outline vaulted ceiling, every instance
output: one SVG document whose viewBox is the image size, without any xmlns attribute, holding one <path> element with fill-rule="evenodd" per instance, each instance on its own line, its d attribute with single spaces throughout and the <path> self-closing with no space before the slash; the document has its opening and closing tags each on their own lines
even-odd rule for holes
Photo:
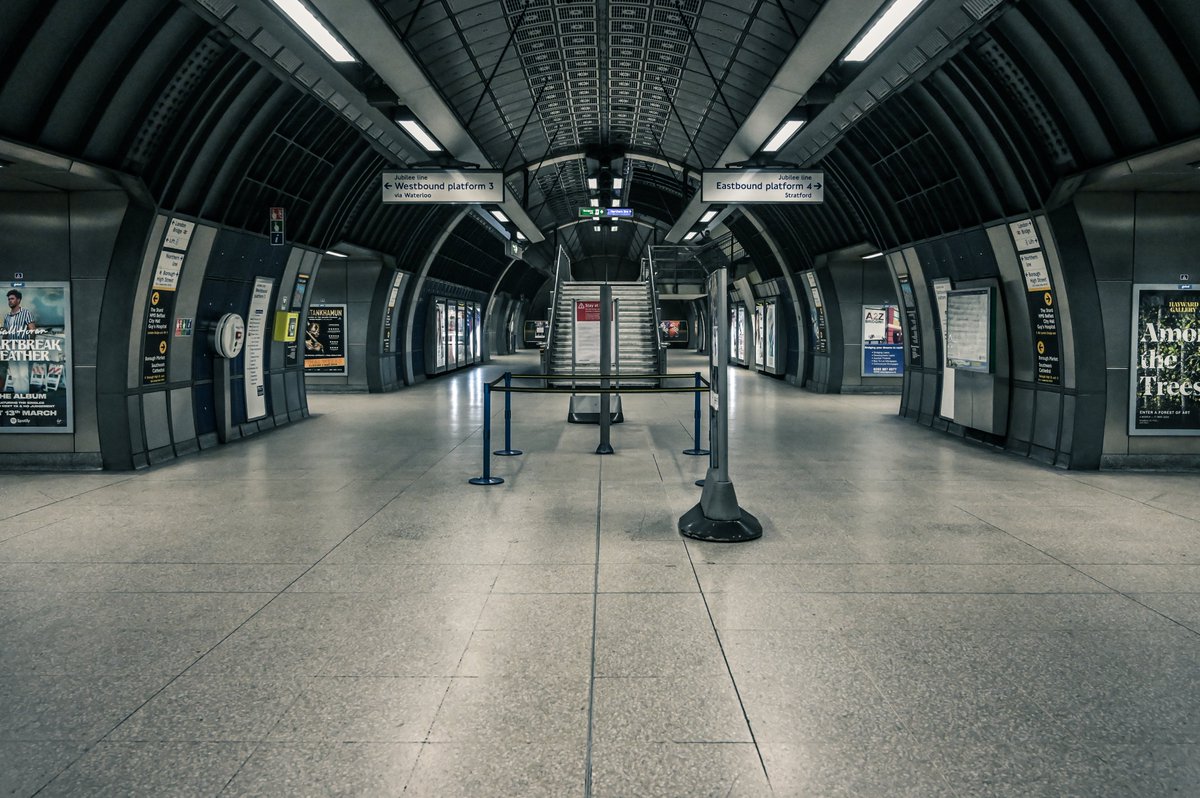
<svg viewBox="0 0 1200 798">
<path fill-rule="evenodd" d="M 746 246 L 765 275 L 807 267 L 819 253 L 862 242 L 889 249 L 1061 202 L 1101 170 L 1120 185 L 1197 191 L 1200 178 L 1186 154 L 1200 133 L 1200 19 L 1191 0 L 926 0 L 914 17 L 864 65 L 840 59 L 885 0 L 306 0 L 360 56 L 358 64 L 334 65 L 267 0 L 6 0 L 0 7 L 0 157 L 23 164 L 23 171 L 0 170 L 0 190 L 25 190 L 63 180 L 50 173 L 97 167 L 128 176 L 162 209 L 265 234 L 267 205 L 291 207 L 289 235 L 319 249 L 345 242 L 387 253 L 409 268 L 445 239 L 430 274 L 487 289 L 508 264 L 503 240 L 520 229 L 535 243 L 505 283 L 522 294 L 537 289 L 560 244 L 587 275 L 627 275 L 649 246 L 704 228 L 703 248 L 729 235 L 770 239 L 772 247 Z M 379 172 L 428 160 L 430 156 L 396 125 L 394 106 L 406 105 L 439 137 L 452 157 L 505 172 L 511 225 L 492 224 L 486 210 L 465 216 L 445 207 L 390 207 L 379 202 Z M 822 206 L 730 208 L 703 224 L 696 182 L 702 169 L 762 158 L 761 145 L 789 111 L 804 108 L 809 122 L 773 159 L 826 171 L 826 201 Z M 592 200 L 633 207 L 636 218 L 597 226 L 577 213 Z"/>
</svg>

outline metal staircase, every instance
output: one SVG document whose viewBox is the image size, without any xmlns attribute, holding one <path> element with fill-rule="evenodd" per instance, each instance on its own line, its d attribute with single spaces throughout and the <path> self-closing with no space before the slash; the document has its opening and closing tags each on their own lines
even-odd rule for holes
<svg viewBox="0 0 1200 798">
<path fill-rule="evenodd" d="M 617 319 L 618 335 L 616 373 L 620 375 L 620 384 L 628 386 L 653 385 L 656 381 L 645 376 L 660 373 L 661 356 L 652 285 L 647 281 L 610 282 L 613 297 L 617 304 Z M 554 316 L 556 320 L 548 346 L 546 362 L 551 374 L 572 374 L 573 318 L 575 300 L 599 300 L 601 282 L 565 281 L 560 284 L 555 300 Z M 597 385 L 597 380 L 551 381 L 555 385 Z M 578 368 L 579 373 L 596 373 L 592 367 Z"/>
</svg>

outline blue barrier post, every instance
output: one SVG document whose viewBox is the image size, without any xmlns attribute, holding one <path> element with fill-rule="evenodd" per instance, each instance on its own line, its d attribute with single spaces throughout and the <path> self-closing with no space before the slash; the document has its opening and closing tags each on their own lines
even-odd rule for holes
<svg viewBox="0 0 1200 798">
<path fill-rule="evenodd" d="M 481 477 L 468 479 L 469 484 L 482 485 L 493 485 L 505 482 L 502 478 L 490 476 L 490 455 L 491 411 L 491 384 L 489 383 L 485 385 L 484 404 L 483 449 L 483 473 Z"/>
<path fill-rule="evenodd" d="M 503 449 L 495 451 L 494 454 L 498 456 L 514 456 L 521 455 L 523 451 L 513 449 L 511 443 L 511 392 L 506 390 L 505 393 L 505 444 Z M 504 377 L 505 388 L 511 388 L 511 380 L 512 376 L 511 372 L 505 372 Z"/>
<path fill-rule="evenodd" d="M 701 375 L 698 371 L 694 373 L 696 391 L 694 394 L 694 445 L 692 449 L 683 450 L 682 454 L 697 456 L 709 455 L 710 451 L 706 449 L 702 449 L 700 440 L 701 420 L 701 392 L 698 390 L 701 386 Z"/>
</svg>

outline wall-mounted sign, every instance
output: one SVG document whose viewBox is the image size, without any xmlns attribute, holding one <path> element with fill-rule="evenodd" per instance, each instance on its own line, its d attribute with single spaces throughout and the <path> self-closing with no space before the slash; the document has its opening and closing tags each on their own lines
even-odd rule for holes
<svg viewBox="0 0 1200 798">
<path fill-rule="evenodd" d="M 1051 277 L 1042 251 L 1035 251 L 1020 255 L 1020 260 L 1026 292 L 1032 336 L 1034 343 L 1035 379 L 1038 383 L 1058 385 L 1062 383 L 1062 372 L 1057 313 Z"/>
<path fill-rule="evenodd" d="M 301 272 L 296 278 L 291 299 L 291 308 L 298 313 L 302 311 L 306 287 L 310 276 Z M 299 339 L 288 342 L 285 346 L 285 365 L 296 365 L 299 361 Z"/>
<path fill-rule="evenodd" d="M 582 218 L 599 217 L 633 217 L 633 209 L 625 207 L 609 207 L 605 208 L 597 207 L 578 207 L 578 216 Z"/>
<path fill-rule="evenodd" d="M 502 171 L 483 171 L 443 169 L 439 170 L 413 170 L 401 172 L 383 172 L 381 178 L 382 200 L 384 204 L 495 204 L 505 202 L 505 187 Z"/>
<path fill-rule="evenodd" d="M 909 363 L 914 366 L 921 366 L 923 362 L 923 356 L 919 312 L 913 287 L 909 275 L 905 274 L 897 276 L 900 289 L 900 294 L 904 309 L 905 319 L 907 323 L 907 340 L 909 356 Z"/>
<path fill-rule="evenodd" d="M 1018 252 L 1023 252 L 1040 248 L 1040 242 L 1033 219 L 1025 219 L 1009 224 L 1009 228 Z"/>
<path fill-rule="evenodd" d="M 304 334 L 304 366 L 306 373 L 346 375 L 347 371 L 346 341 L 345 337 L 346 305 L 315 305 L 309 307 Z"/>
<path fill-rule="evenodd" d="M 821 295 L 814 271 L 809 271 L 804 274 L 809 287 L 809 293 L 811 298 L 810 309 L 810 321 L 813 338 L 813 353 L 827 353 L 828 347 L 825 312 Z"/>
<path fill-rule="evenodd" d="M 269 210 L 269 221 L 270 243 L 273 246 L 281 246 L 285 244 L 284 216 L 284 208 L 280 207 L 271 207 Z"/>
<path fill-rule="evenodd" d="M 70 282 L 20 282 L 6 288 L 7 303 L 0 334 L 0 433 L 46 433 L 73 432 L 73 397 L 71 361 Z"/>
<path fill-rule="evenodd" d="M 170 346 L 171 326 L 177 289 L 186 258 L 185 251 L 190 241 L 195 226 L 193 222 L 172 218 L 168 223 L 153 275 L 146 308 L 146 322 L 143 351 L 143 385 L 158 385 L 167 382 L 168 356 Z"/>
<path fill-rule="evenodd" d="M 1200 290 L 1183 290 L 1167 285 L 1134 285 L 1129 431 L 1129 435 L 1200 435 Z"/>
<path fill-rule="evenodd" d="M 701 185 L 701 201 L 707 203 L 744 204 L 768 203 L 775 204 L 807 204 L 823 202 L 824 178 L 823 172 L 769 169 L 718 169 L 703 171 Z"/>
<path fill-rule="evenodd" d="M 163 243 L 163 247 L 180 251 L 186 251 L 190 242 L 190 239 L 195 227 L 194 222 L 173 218 L 169 222 Z"/>
<path fill-rule="evenodd" d="M 952 281 L 948 278 L 937 278 L 930 281 L 930 286 L 933 292 L 937 314 L 935 318 L 937 323 L 940 340 L 940 356 L 942 367 L 941 391 L 939 407 L 939 412 L 942 417 L 953 419 L 954 415 L 954 394 L 955 370 L 946 362 L 946 319 L 947 297 L 949 292 L 952 288 Z"/>
</svg>

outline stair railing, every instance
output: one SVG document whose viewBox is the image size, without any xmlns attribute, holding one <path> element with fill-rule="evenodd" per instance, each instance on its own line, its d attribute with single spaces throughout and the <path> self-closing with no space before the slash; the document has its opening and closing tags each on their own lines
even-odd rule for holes
<svg viewBox="0 0 1200 798">
<path fill-rule="evenodd" d="M 651 249 L 648 256 L 643 259 L 643 280 L 649 284 L 653 324 L 653 338 L 656 355 L 656 372 L 661 374 L 666 372 L 666 344 L 661 340 L 660 323 L 658 303 L 658 294 L 653 256 L 653 250 Z M 662 384 L 661 380 L 658 380 L 659 388 Z"/>
<path fill-rule="evenodd" d="M 556 258 L 553 297 L 550 304 L 545 348 L 541 351 L 542 373 L 551 373 L 551 362 L 553 349 L 556 344 L 554 334 L 555 334 L 556 308 L 559 301 L 565 276 L 570 270 L 570 260 L 564 248 L 560 245 Z M 564 270 L 564 261 L 567 266 Z"/>
</svg>

